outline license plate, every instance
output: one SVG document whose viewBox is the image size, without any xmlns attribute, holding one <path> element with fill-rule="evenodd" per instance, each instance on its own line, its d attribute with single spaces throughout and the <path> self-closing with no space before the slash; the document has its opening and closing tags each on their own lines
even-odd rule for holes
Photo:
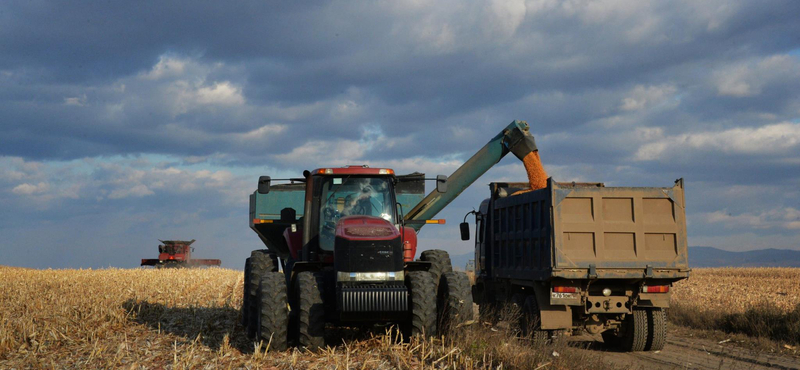
<svg viewBox="0 0 800 370">
<path fill-rule="evenodd" d="M 564 299 L 572 299 L 577 298 L 577 293 L 563 293 L 551 292 L 551 298 Z"/>
</svg>

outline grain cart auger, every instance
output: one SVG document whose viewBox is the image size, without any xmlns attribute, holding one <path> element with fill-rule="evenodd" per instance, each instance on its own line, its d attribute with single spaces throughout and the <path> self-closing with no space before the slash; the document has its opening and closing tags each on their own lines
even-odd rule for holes
<svg viewBox="0 0 800 370">
<path fill-rule="evenodd" d="M 159 250 L 159 255 L 158 259 L 141 259 L 141 266 L 153 266 L 157 268 L 171 268 L 188 267 L 211 266 L 220 266 L 221 262 L 219 259 L 196 259 L 192 258 L 191 254 L 194 248 L 190 245 L 196 241 L 194 239 L 189 241 L 177 240 L 159 240 L 162 244 L 158 246 Z"/>
<path fill-rule="evenodd" d="M 392 169 L 353 166 L 305 171 L 303 177 L 278 180 L 265 176 L 259 178 L 258 188 L 250 197 L 250 225 L 268 249 L 254 250 L 246 261 L 242 322 L 251 338 L 268 343 L 272 349 L 283 350 L 290 344 L 311 348 L 323 347 L 326 324 L 359 325 L 375 323 L 397 323 L 406 336 L 423 335 L 435 336 L 472 319 L 472 298 L 466 274 L 453 272 L 446 252 L 437 250 L 423 252 L 419 261 L 414 261 L 417 247 L 417 232 L 424 224 L 445 222 L 431 218 L 506 154 L 511 151 L 521 158 L 536 147 L 525 122 L 514 121 L 449 177 L 436 177 L 436 189 L 424 198 L 424 175 L 417 173 L 397 177 Z M 287 183 L 272 185 L 273 180 Z M 411 209 L 404 218 L 403 209 Z"/>
</svg>

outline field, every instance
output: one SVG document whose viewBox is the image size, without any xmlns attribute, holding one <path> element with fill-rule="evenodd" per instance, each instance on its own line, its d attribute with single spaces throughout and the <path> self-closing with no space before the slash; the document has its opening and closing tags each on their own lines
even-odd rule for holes
<svg viewBox="0 0 800 370">
<path fill-rule="evenodd" d="M 324 368 L 384 369 L 399 368 L 548 368 L 608 368 L 598 351 L 580 349 L 573 344 L 559 343 L 543 348 L 531 349 L 524 339 L 516 339 L 499 329 L 490 330 L 477 323 L 451 339 L 413 340 L 404 344 L 377 330 L 367 332 L 355 330 L 337 333 L 345 338 L 341 345 L 314 354 L 299 350 L 275 353 L 248 341 L 238 323 L 241 302 L 242 272 L 217 268 L 184 270 L 168 269 L 39 270 L 0 267 L 0 368 Z M 693 324 L 691 312 L 701 312 L 698 316 L 714 322 L 708 328 L 721 325 L 733 315 L 744 317 L 755 308 L 767 306 L 789 318 L 800 302 L 800 269 L 703 269 L 695 271 L 691 279 L 676 286 L 673 302 L 678 306 L 669 316 L 680 324 Z"/>
<path fill-rule="evenodd" d="M 203 269 L 166 269 L 40 270 L 0 267 L 0 368 L 174 368 L 178 369 L 229 368 L 329 368 L 382 369 L 407 368 L 524 368 L 546 364 L 548 368 L 597 368 L 603 363 L 571 350 L 564 343 L 547 351 L 530 351 L 523 341 L 512 340 L 502 331 L 468 329 L 453 343 L 435 340 L 399 342 L 381 332 L 343 332 L 347 344 L 314 354 L 298 350 L 274 353 L 265 348 L 257 349 L 246 337 L 238 323 L 242 284 L 242 271 L 215 268 Z"/>
<path fill-rule="evenodd" d="M 790 347 L 796 347 L 800 342 L 800 268 L 705 268 L 694 269 L 690 279 L 678 282 L 674 288 L 670 312 L 670 322 L 684 326 L 699 329 L 719 330 L 729 333 L 738 333 L 784 343 Z"/>
</svg>

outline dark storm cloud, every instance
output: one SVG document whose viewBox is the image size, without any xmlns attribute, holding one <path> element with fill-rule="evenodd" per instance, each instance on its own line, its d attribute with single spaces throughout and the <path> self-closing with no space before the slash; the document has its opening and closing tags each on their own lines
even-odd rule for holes
<svg viewBox="0 0 800 370">
<path fill-rule="evenodd" d="M 528 120 L 550 173 L 558 180 L 601 181 L 611 185 L 668 186 L 674 178 L 687 177 L 692 238 L 729 249 L 773 246 L 796 247 L 800 232 L 796 220 L 800 194 L 784 189 L 800 186 L 800 39 L 800 3 L 793 1 L 748 2 L 552 1 L 482 2 L 240 2 L 235 4 L 212 2 L 127 3 L 30 1 L 1 3 L 0 8 L 0 195 L 0 229 L 8 236 L 2 247 L 111 245 L 113 252 L 96 254 L 100 247 L 87 248 L 80 257 L 41 265 L 80 266 L 124 265 L 139 256 L 122 251 L 152 242 L 155 237 L 200 235 L 219 256 L 232 243 L 236 259 L 257 246 L 244 221 L 247 194 L 259 174 L 297 175 L 305 168 L 359 163 L 394 167 L 400 172 L 449 173 L 513 119 Z M 485 196 L 485 184 L 496 179 L 521 180 L 522 168 L 514 158 L 507 158 L 442 213 L 445 218 L 459 219 Z M 467 251 L 452 224 L 424 230 L 422 236 L 450 251 Z M 15 264 L 31 264 L 20 255 Z"/>
</svg>

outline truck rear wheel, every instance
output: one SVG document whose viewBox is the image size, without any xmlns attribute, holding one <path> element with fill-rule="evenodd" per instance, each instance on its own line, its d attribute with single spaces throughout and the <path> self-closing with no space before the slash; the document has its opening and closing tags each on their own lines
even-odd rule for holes
<svg viewBox="0 0 800 370">
<path fill-rule="evenodd" d="M 432 273 L 425 271 L 412 271 L 407 274 L 407 285 L 410 290 L 410 311 L 411 316 L 409 321 L 406 326 L 405 334 L 407 337 L 418 336 L 437 336 L 436 325 L 437 318 L 436 301 L 437 299 L 435 281 Z"/>
<path fill-rule="evenodd" d="M 525 299 L 522 312 L 520 316 L 520 324 L 521 334 L 524 336 L 530 336 L 533 346 L 541 346 L 547 343 L 549 332 L 541 329 L 541 316 L 537 301 L 534 295 L 528 295 Z"/>
<path fill-rule="evenodd" d="M 324 347 L 325 313 L 323 300 L 324 284 L 324 277 L 319 273 L 315 273 L 308 271 L 298 273 L 294 286 L 295 290 L 295 299 L 297 303 L 297 311 L 296 315 L 297 325 L 292 325 L 298 330 L 297 337 L 300 346 L 310 349 L 316 349 Z"/>
<path fill-rule="evenodd" d="M 256 307 L 257 303 L 257 297 L 259 284 L 263 276 L 268 272 L 274 272 L 278 270 L 275 256 L 264 250 L 255 250 L 251 252 L 250 263 L 250 273 L 247 285 L 248 285 L 249 315 L 247 327 L 247 334 L 249 338 L 253 338 L 256 334 L 257 327 L 255 323 L 257 322 L 258 311 Z"/>
<path fill-rule="evenodd" d="M 445 272 L 441 277 L 438 289 L 438 296 L 437 303 L 438 313 L 439 333 L 446 333 L 457 328 L 461 324 L 473 319 L 473 301 L 469 279 L 465 273 L 461 272 Z"/>
<path fill-rule="evenodd" d="M 647 344 L 645 348 L 646 351 L 653 351 L 662 350 L 666 342 L 667 324 L 666 311 L 662 308 L 647 308 L 648 318 L 648 335 Z"/>
<path fill-rule="evenodd" d="M 247 328 L 248 323 L 250 314 L 249 312 L 250 306 L 249 284 L 250 266 L 250 260 L 249 256 L 246 260 L 244 269 L 243 290 L 243 300 L 241 310 L 241 323 L 242 327 Z"/>
<path fill-rule="evenodd" d="M 643 351 L 646 347 L 648 339 L 648 315 L 646 310 L 638 308 L 634 308 L 631 313 L 626 318 L 623 324 L 624 336 L 621 341 L 622 349 L 626 351 Z"/>
<path fill-rule="evenodd" d="M 287 289 L 284 275 L 278 272 L 268 271 L 264 275 L 259 283 L 257 299 L 257 319 L 255 324 L 256 330 L 256 339 L 263 342 L 264 346 L 269 343 L 269 348 L 279 351 L 284 351 L 287 347 L 287 335 L 288 319 L 287 296 Z"/>
<path fill-rule="evenodd" d="M 427 250 L 422 252 L 420 256 L 420 260 L 423 261 L 431 262 L 431 267 L 429 271 L 434 275 L 434 280 L 437 287 L 438 285 L 442 274 L 446 272 L 452 272 L 452 264 L 448 253 L 443 250 L 433 249 L 435 250 Z"/>
</svg>

